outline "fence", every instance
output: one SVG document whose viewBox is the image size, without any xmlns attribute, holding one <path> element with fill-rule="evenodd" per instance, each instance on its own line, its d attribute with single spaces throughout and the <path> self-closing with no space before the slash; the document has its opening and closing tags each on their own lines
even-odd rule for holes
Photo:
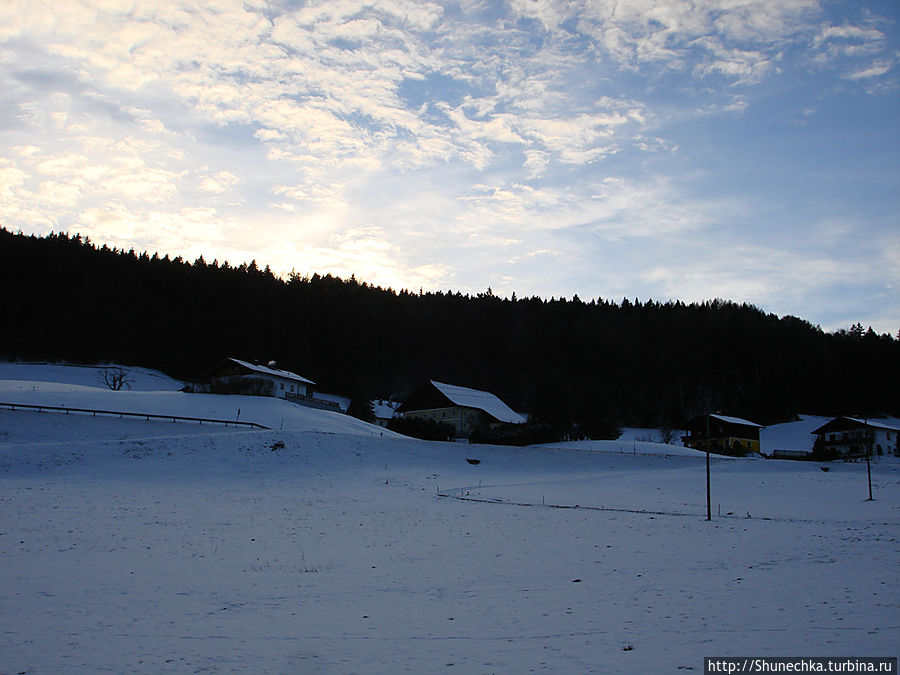
<svg viewBox="0 0 900 675">
<path fill-rule="evenodd" d="M 117 416 L 123 419 L 127 417 L 149 420 L 169 420 L 173 422 L 191 422 L 223 425 L 228 426 L 268 429 L 269 427 L 253 422 L 226 420 L 175 415 L 102 410 L 43 405 L 0 402 L 0 407 L 15 411 L 19 409 L 24 410 L 34 410 L 38 412 L 52 412 L 68 414 L 72 413 L 108 416 Z"/>
<path fill-rule="evenodd" d="M 340 405 L 336 402 L 328 400 L 317 398 L 313 396 L 306 396 L 295 394 L 287 393 L 284 398 L 288 401 L 311 408 L 334 411 L 337 412 L 342 412 Z"/>
</svg>

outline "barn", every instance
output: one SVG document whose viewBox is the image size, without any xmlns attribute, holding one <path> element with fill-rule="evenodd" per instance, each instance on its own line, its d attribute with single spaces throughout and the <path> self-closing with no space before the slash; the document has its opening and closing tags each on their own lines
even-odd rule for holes
<svg viewBox="0 0 900 675">
<path fill-rule="evenodd" d="M 514 411 L 493 393 L 431 380 L 414 391 L 396 411 L 405 418 L 431 420 L 452 425 L 458 438 L 467 438 L 477 429 L 484 426 L 492 427 L 523 424 L 527 421 L 526 417 Z"/>
</svg>

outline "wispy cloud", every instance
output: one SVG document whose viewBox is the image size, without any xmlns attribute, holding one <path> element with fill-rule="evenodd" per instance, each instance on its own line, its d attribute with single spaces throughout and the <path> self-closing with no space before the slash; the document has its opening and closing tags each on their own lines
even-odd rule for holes
<svg viewBox="0 0 900 675">
<path fill-rule="evenodd" d="M 769 216 L 761 195 L 773 189 L 737 170 L 770 141 L 742 136 L 765 111 L 764 95 L 783 87 L 783 74 L 811 90 L 882 101 L 896 92 L 897 37 L 891 29 L 898 17 L 864 7 L 842 11 L 816 0 L 555 0 L 494 3 L 477 0 L 273 3 L 260 0 L 216 0 L 191 6 L 171 0 L 151 3 L 64 1 L 47 6 L 19 0 L 0 5 L 0 85 L 7 114 L 0 133 L 0 213 L 6 225 L 32 231 L 79 228 L 99 241 L 211 258 L 257 257 L 281 271 L 352 273 L 389 286 L 483 288 L 487 283 L 590 295 L 621 283 L 643 283 L 648 253 L 661 239 L 704 237 L 732 221 L 751 222 L 735 203 Z M 813 132 L 825 107 L 820 100 L 803 100 L 790 115 L 789 129 Z M 600 272 L 584 252 L 600 242 L 639 269 Z M 724 147 L 736 148 L 731 176 L 707 168 L 708 146 Z M 760 302 L 775 296 L 771 283 L 751 287 Z M 783 253 L 816 267 L 823 261 L 793 249 Z M 816 198 L 805 194 L 793 208 L 810 208 Z M 739 201 L 744 184 L 756 192 Z M 755 177 L 772 172 L 760 163 Z"/>
</svg>

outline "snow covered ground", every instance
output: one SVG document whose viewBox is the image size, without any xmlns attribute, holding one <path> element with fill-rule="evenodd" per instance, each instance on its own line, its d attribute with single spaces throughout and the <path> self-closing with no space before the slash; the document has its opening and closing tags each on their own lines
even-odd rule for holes
<svg viewBox="0 0 900 675">
<path fill-rule="evenodd" d="M 57 363 L 33 363 L 0 361 L 0 381 L 9 380 L 20 380 L 61 383 L 93 387 L 107 388 L 104 384 L 103 375 L 106 368 L 115 368 L 117 364 L 103 365 L 81 365 Z M 152 369 L 127 366 L 122 368 L 128 372 L 126 390 L 137 391 L 176 391 L 183 387 L 184 383 Z"/>
<path fill-rule="evenodd" d="M 817 436 L 811 432 L 827 423 L 832 418 L 810 415 L 800 415 L 797 420 L 767 427 L 760 431 L 760 451 L 762 455 L 770 456 L 779 451 L 812 453 Z"/>
<path fill-rule="evenodd" d="M 658 429 L 644 428 L 626 427 L 623 428 L 617 440 L 624 443 L 625 442 L 642 441 L 664 443 L 662 432 Z M 683 446 L 682 437 L 688 432 L 681 430 L 671 430 L 671 437 L 670 444 L 679 446 Z"/>
<path fill-rule="evenodd" d="M 900 464 L 892 457 L 873 462 L 875 500 L 868 503 L 864 463 L 818 463 L 715 458 L 712 465 L 713 522 L 705 522 L 705 461 L 681 448 L 634 442 L 618 452 L 612 447 L 507 448 L 412 441 L 337 414 L 266 399 L 143 392 L 112 392 L 48 383 L 20 374 L 0 385 L 2 395 L 61 401 L 71 408 L 93 401 L 226 415 L 241 407 L 241 419 L 274 421 L 274 429 L 251 431 L 191 424 L 0 410 L 0 673 L 144 673 L 245 672 L 290 673 L 587 673 L 660 673 L 702 670 L 703 656 L 743 655 L 896 656 L 900 637 L 898 531 Z"/>
</svg>

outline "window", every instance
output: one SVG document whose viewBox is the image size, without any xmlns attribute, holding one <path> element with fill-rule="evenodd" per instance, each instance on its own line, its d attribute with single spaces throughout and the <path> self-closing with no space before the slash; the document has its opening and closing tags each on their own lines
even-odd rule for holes
<svg viewBox="0 0 900 675">
<path fill-rule="evenodd" d="M 294 392 L 294 385 L 292 384 L 290 385 L 289 386 L 289 390 L 290 392 Z"/>
<path fill-rule="evenodd" d="M 282 381 L 280 384 L 280 389 L 283 391 L 285 387 L 284 388 L 284 384 Z"/>
</svg>

